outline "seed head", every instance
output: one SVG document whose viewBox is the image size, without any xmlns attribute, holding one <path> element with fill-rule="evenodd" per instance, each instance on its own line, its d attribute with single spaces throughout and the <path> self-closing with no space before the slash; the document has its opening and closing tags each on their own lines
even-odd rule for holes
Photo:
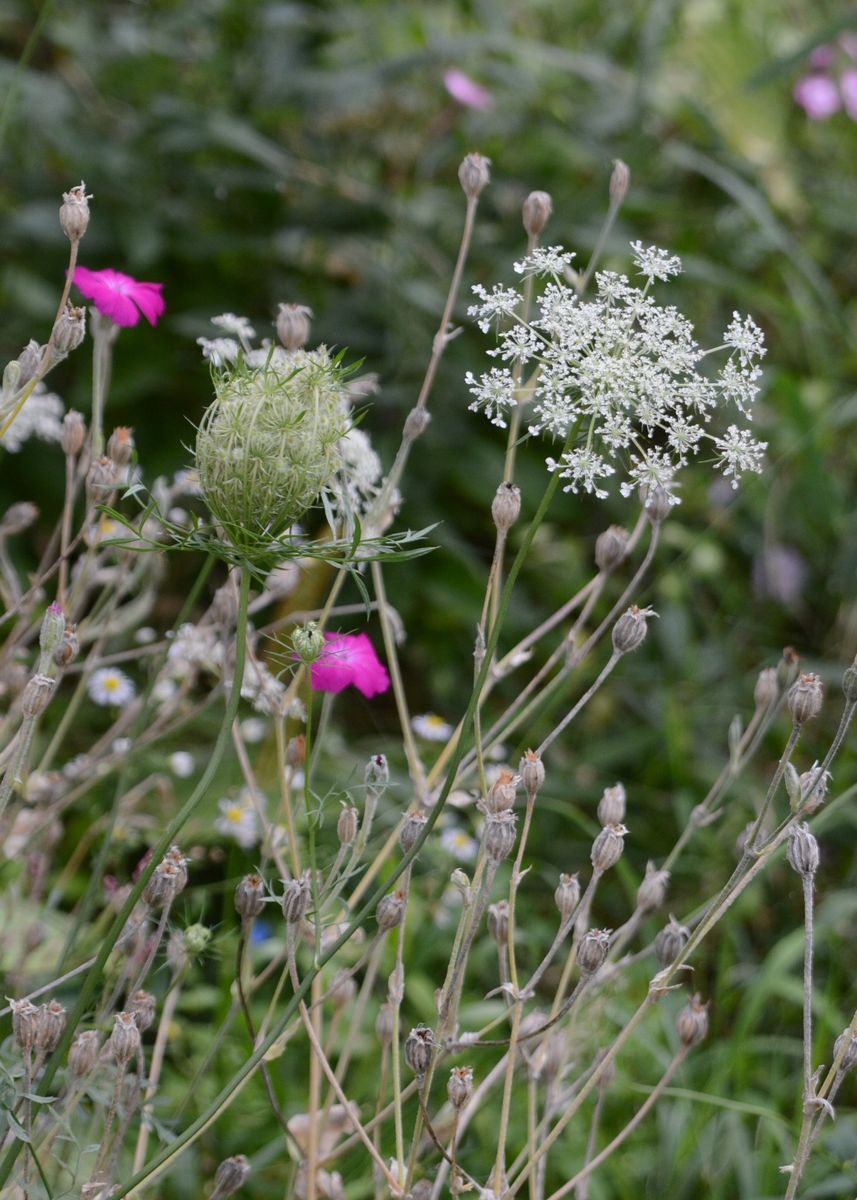
<svg viewBox="0 0 857 1200">
<path fill-rule="evenodd" d="M 500 947 L 508 944 L 509 927 L 508 916 L 508 901 L 501 900 L 488 906 L 487 921 L 489 934 Z"/>
<path fill-rule="evenodd" d="M 56 1000 L 40 1005 L 36 1016 L 37 1032 L 36 1043 L 38 1048 L 45 1053 L 50 1053 L 58 1043 L 66 1026 L 66 1009 Z"/>
<path fill-rule="evenodd" d="M 844 1050 L 839 1069 L 844 1072 L 850 1072 L 857 1064 L 857 1035 L 848 1027 L 838 1036 L 834 1044 L 834 1055 L 835 1059 Z"/>
<path fill-rule="evenodd" d="M 645 639 L 647 632 L 647 622 L 648 618 L 659 615 L 649 608 L 642 609 L 637 606 L 632 606 L 618 618 L 613 628 L 612 639 L 614 650 L 619 654 L 629 653 L 639 647 Z"/>
<path fill-rule="evenodd" d="M 99 1040 L 97 1031 L 92 1030 L 80 1032 L 74 1040 L 69 1050 L 68 1061 L 69 1069 L 73 1076 L 82 1077 L 88 1074 L 94 1067 L 97 1061 Z"/>
<path fill-rule="evenodd" d="M 618 525 L 611 525 L 598 536 L 595 545 L 595 564 L 601 572 L 606 574 L 612 572 L 623 560 L 626 556 L 629 537 L 627 530 Z"/>
<path fill-rule="evenodd" d="M 286 881 L 282 901 L 282 912 L 288 924 L 295 924 L 302 921 L 308 910 L 311 894 L 311 887 L 310 874 L 307 869 L 299 878 Z"/>
<path fill-rule="evenodd" d="M 337 824 L 337 835 L 341 845 L 348 846 L 356 840 L 358 825 L 358 810 L 352 806 L 346 805 L 341 809 Z"/>
<path fill-rule="evenodd" d="M 473 1069 L 468 1066 L 452 1068 L 447 1087 L 447 1093 L 450 1102 L 456 1110 L 460 1111 L 469 1101 L 473 1093 Z"/>
<path fill-rule="evenodd" d="M 624 838 L 628 831 L 624 825 L 618 824 L 604 826 L 594 841 L 591 853 L 591 861 L 595 870 L 603 872 L 614 866 L 621 856 L 624 848 Z"/>
<path fill-rule="evenodd" d="M 425 827 L 427 820 L 427 816 L 421 812 L 406 813 L 399 835 L 399 843 L 402 851 L 405 855 L 412 849 Z"/>
<path fill-rule="evenodd" d="M 405 1042 L 405 1060 L 413 1072 L 419 1077 L 423 1077 L 431 1064 L 435 1045 L 433 1031 L 427 1026 L 420 1024 L 411 1030 Z"/>
<path fill-rule="evenodd" d="M 655 952 L 657 960 L 661 968 L 665 969 L 670 966 L 679 958 L 690 935 L 689 929 L 678 922 L 674 916 L 670 915 L 668 923 L 658 934 L 655 939 Z"/>
<path fill-rule="evenodd" d="M 107 442 L 106 449 L 107 456 L 120 468 L 127 466 L 131 461 L 134 449 L 133 429 L 121 425 L 113 430 Z"/>
<path fill-rule="evenodd" d="M 511 482 L 503 482 L 498 487 L 491 505 L 492 516 L 497 530 L 504 533 L 514 525 L 520 515 L 521 505 L 521 493 L 519 488 Z"/>
<path fill-rule="evenodd" d="M 468 199 L 474 199 L 478 197 L 490 180 L 490 164 L 491 160 L 477 153 L 471 153 L 466 155 L 459 167 L 458 174 L 460 183 L 465 194 Z"/>
<path fill-rule="evenodd" d="M 680 1010 L 677 1019 L 677 1028 L 680 1040 L 686 1047 L 691 1047 L 700 1043 L 707 1035 L 709 1022 L 708 1017 L 708 1003 L 702 1003 L 700 995 L 696 994 L 688 1004 Z"/>
<path fill-rule="evenodd" d="M 85 233 L 90 219 L 90 213 L 88 201 L 93 197 L 87 194 L 83 180 L 79 185 L 74 186 L 67 192 L 63 193 L 63 202 L 59 211 L 59 217 L 61 228 L 72 243 L 78 243 Z"/>
<path fill-rule="evenodd" d="M 485 808 L 488 813 L 497 814 L 512 808 L 514 804 L 517 790 L 517 781 L 513 773 L 509 770 L 504 768 L 499 773 L 495 781 L 488 792 L 485 803 Z"/>
<path fill-rule="evenodd" d="M 84 339 L 86 330 L 85 319 L 85 309 L 67 303 L 65 308 L 54 324 L 49 344 L 54 352 L 64 357 L 80 346 Z"/>
<path fill-rule="evenodd" d="M 27 681 L 21 700 L 21 709 L 24 716 L 32 718 L 40 716 L 46 709 L 51 699 L 57 681 L 50 676 L 40 673 L 36 673 Z"/>
<path fill-rule="evenodd" d="M 17 1000 L 11 999 L 10 1004 L 12 1012 L 12 1029 L 15 1042 L 23 1050 L 28 1051 L 33 1049 L 37 1043 L 39 1028 L 37 1007 L 28 1000 Z"/>
<path fill-rule="evenodd" d="M 795 724 L 800 726 L 817 716 L 821 709 L 823 698 L 823 687 L 820 677 L 814 673 L 806 673 L 800 675 L 791 687 L 787 695 L 787 706 Z"/>
<path fill-rule="evenodd" d="M 74 458 L 79 454 L 85 440 L 86 432 L 86 426 L 83 416 L 75 410 L 68 410 L 63 419 L 63 430 L 61 442 L 63 451 L 66 456 Z"/>
<path fill-rule="evenodd" d="M 249 922 L 256 918 L 264 909 L 265 901 L 265 882 L 259 875 L 251 874 L 244 877 L 239 883 L 236 888 L 234 900 L 236 910 L 243 922 Z"/>
<path fill-rule="evenodd" d="M 552 213 L 552 198 L 548 193 L 541 191 L 534 191 L 529 194 L 523 203 L 522 210 L 522 220 L 525 231 L 532 237 L 536 236 L 542 232 Z"/>
<path fill-rule="evenodd" d="M 145 886 L 142 896 L 143 901 L 152 908 L 163 908 L 172 903 L 180 892 L 187 877 L 185 870 L 183 882 L 183 871 L 166 856 L 155 869 Z"/>
<path fill-rule="evenodd" d="M 618 783 L 605 789 L 597 808 L 597 816 L 603 826 L 621 824 L 624 820 L 626 809 L 626 791 L 622 783 Z"/>
<path fill-rule="evenodd" d="M 92 505 L 104 503 L 109 493 L 115 489 L 118 476 L 116 464 L 108 456 L 104 455 L 92 461 L 86 476 L 86 492 L 88 501 Z"/>
<path fill-rule="evenodd" d="M 659 483 L 651 487 L 645 486 L 641 489 L 640 497 L 646 516 L 652 526 L 659 527 L 666 519 L 672 510 L 669 494 Z"/>
<path fill-rule="evenodd" d="M 45 353 L 45 347 L 39 344 L 35 339 L 31 339 L 19 355 L 17 360 L 19 368 L 18 386 L 22 387 L 37 375 Z"/>
<path fill-rule="evenodd" d="M 156 1007 L 156 1000 L 154 995 L 144 990 L 138 990 L 129 997 L 126 1003 L 126 1010 L 133 1014 L 141 1034 L 151 1027 L 155 1019 Z"/>
<path fill-rule="evenodd" d="M 223 1200 L 237 1191 L 245 1182 L 250 1172 L 250 1163 L 245 1155 L 240 1154 L 229 1157 L 220 1163 L 215 1174 L 214 1187 L 210 1200 Z"/>
<path fill-rule="evenodd" d="M 670 872 L 665 870 L 658 870 L 651 861 L 647 863 L 645 876 L 637 891 L 636 898 L 636 908 L 643 914 L 651 913 L 662 907 L 666 898 L 668 884 L 670 877 Z"/>
<path fill-rule="evenodd" d="M 107 1043 L 107 1051 L 110 1056 L 118 1065 L 123 1066 L 129 1062 L 139 1051 L 141 1044 L 141 1037 L 134 1013 L 127 1011 L 116 1013 L 110 1037 Z"/>
<path fill-rule="evenodd" d="M 519 770 L 520 779 L 529 798 L 534 797 L 540 790 L 543 785 L 545 777 L 545 769 L 542 759 L 532 750 L 528 749 L 520 761 Z"/>
<path fill-rule="evenodd" d="M 803 814 L 812 815 L 825 803 L 831 776 L 829 771 L 820 772 L 817 761 L 812 768 L 802 773 L 799 777 L 799 798 L 797 802 L 801 805 Z"/>
<path fill-rule="evenodd" d="M 765 709 L 775 702 L 779 694 L 776 668 L 769 667 L 764 669 L 759 673 L 754 690 L 754 703 L 757 709 Z"/>
<path fill-rule="evenodd" d="M 791 827 L 789 831 L 789 841 L 787 851 L 787 859 L 793 870 L 805 878 L 813 878 L 819 866 L 819 850 L 817 841 L 806 823 L 800 823 Z"/>
<path fill-rule="evenodd" d="M 484 836 L 484 848 L 490 861 L 499 862 L 508 857 L 514 847 L 516 839 L 516 816 L 512 810 L 508 809 L 495 814 L 489 814 L 486 821 Z"/>
<path fill-rule="evenodd" d="M 397 927 L 402 923 L 405 911 L 405 893 L 399 889 L 383 897 L 376 908 L 376 918 L 380 932 L 386 932 Z"/>
<path fill-rule="evenodd" d="M 577 907 L 580 899 L 581 891 L 578 874 L 560 874 L 559 883 L 554 893 L 554 897 L 562 922 L 567 921 Z"/>
<path fill-rule="evenodd" d="M 579 944 L 577 954 L 577 960 L 581 971 L 584 975 L 591 976 L 598 972 L 606 959 L 610 944 L 610 930 L 590 930 L 584 935 Z"/>
<path fill-rule="evenodd" d="M 313 316 L 312 309 L 304 305 L 280 303 L 278 309 L 276 328 L 278 337 L 287 350 L 294 352 L 302 348 L 309 341 L 310 331 L 310 321 Z"/>
</svg>

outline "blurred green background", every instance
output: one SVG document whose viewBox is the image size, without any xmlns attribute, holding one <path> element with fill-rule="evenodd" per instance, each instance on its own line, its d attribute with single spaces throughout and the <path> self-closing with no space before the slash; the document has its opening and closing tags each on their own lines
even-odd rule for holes
<svg viewBox="0 0 857 1200">
<path fill-rule="evenodd" d="M 686 473 L 681 511 L 667 523 L 657 568 L 642 598 L 661 613 L 651 638 L 552 760 L 547 803 L 536 831 L 546 921 L 555 871 L 585 863 L 600 788 L 623 777 L 631 793 L 628 887 L 649 856 L 662 856 L 720 766 L 732 714 L 748 711 L 755 674 L 790 643 L 832 688 L 857 649 L 856 127 L 844 110 L 814 122 L 791 96 L 818 45 L 835 46 L 834 75 L 851 62 L 840 37 L 857 31 L 857 7 L 764 0 L 443 2 L 280 3 L 262 0 L 43 3 L 0 0 L 2 361 L 15 356 L 28 337 L 47 338 L 67 252 L 55 215 L 61 191 L 84 177 L 95 201 L 81 261 L 163 282 L 168 313 L 154 331 L 143 324 L 120 336 L 108 419 L 132 426 L 148 477 L 187 465 L 186 444 L 210 394 L 195 342 L 213 315 L 231 309 L 267 333 L 279 300 L 312 305 L 314 338 L 344 348 L 382 380 L 364 425 L 388 464 L 423 374 L 454 262 L 464 209 L 455 173 L 463 153 L 477 149 L 494 160 L 465 282 L 509 281 L 523 244 L 519 205 L 532 188 L 551 192 L 555 211 L 545 239 L 569 245 L 585 263 L 603 218 L 612 159 L 627 161 L 633 182 L 604 263 L 624 271 L 631 238 L 666 246 L 684 257 L 685 271 L 668 295 L 696 323 L 701 342 L 714 345 L 734 309 L 752 312 L 769 341 L 757 432 L 769 445 L 769 470 L 732 494 L 702 468 Z M 729 1098 L 722 1106 L 687 1098 L 667 1101 L 624 1158 L 593 1177 L 591 1198 L 781 1195 L 778 1163 L 789 1161 L 799 1062 L 799 884 L 778 866 L 702 957 L 701 986 L 715 996 L 714 1035 L 682 1078 L 687 1087 Z M 465 319 L 466 289 L 456 315 L 466 328 L 445 355 L 432 397 L 433 422 L 413 453 L 401 522 L 418 528 L 439 520 L 434 555 L 388 573 L 388 589 L 409 630 L 403 660 L 413 707 L 458 716 L 491 546 L 486 511 L 501 471 L 501 435 L 468 411 L 464 371 L 482 369 L 488 341 Z M 853 805 L 830 812 L 820 887 L 818 1061 L 855 1007 Z M 610 522 L 632 523 L 628 504 L 563 498 L 540 534 L 509 625 L 510 638 L 556 607 L 585 577 L 595 535 Z M 674 881 L 670 906 L 682 914 L 723 879 L 751 798 L 787 732 L 782 722 L 720 823 L 700 834 Z M 33 497 L 52 521 L 63 487 L 59 451 L 36 443 L 0 461 L 0 504 Z M 851 1113 L 838 1121 L 807 1196 L 854 1194 L 857 1126 Z M 50 376 L 65 401 L 87 412 L 91 367 L 82 349 Z M 394 728 L 392 701 L 345 706 L 368 751 Z M 457 67 L 490 91 L 492 108 L 480 112 L 457 103 L 443 87 L 445 70 Z M 530 511 L 544 486 L 543 453 L 527 447 L 519 476 Z M 838 713 L 832 699 L 830 718 L 806 736 L 800 767 L 823 755 Z M 847 752 L 836 769 L 835 792 L 849 787 L 856 758 Z M 621 922 L 624 904 L 618 898 L 598 916 L 605 926 Z"/>
</svg>

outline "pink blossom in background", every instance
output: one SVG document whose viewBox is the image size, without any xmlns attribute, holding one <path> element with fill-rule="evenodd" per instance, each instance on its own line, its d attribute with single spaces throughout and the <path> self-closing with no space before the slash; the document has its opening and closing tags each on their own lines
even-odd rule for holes
<svg viewBox="0 0 857 1200">
<path fill-rule="evenodd" d="M 812 120 L 826 120 L 840 108 L 841 98 L 835 83 L 827 75 L 817 74 L 809 74 L 798 80 L 793 90 L 793 97 Z"/>
<path fill-rule="evenodd" d="M 840 89 L 846 112 L 851 119 L 857 121 L 857 68 L 850 67 L 843 70 L 840 79 Z"/>
<path fill-rule="evenodd" d="M 489 111 L 493 106 L 494 100 L 492 94 L 459 70 L 453 67 L 445 72 L 443 78 L 446 89 L 451 97 L 463 106 L 483 111 Z"/>
<path fill-rule="evenodd" d="M 853 59 L 857 59 L 857 34 L 849 32 L 845 32 L 839 36 L 838 43 L 847 55 Z"/>
<path fill-rule="evenodd" d="M 832 65 L 836 56 L 836 47 L 830 44 L 824 44 L 814 48 L 809 56 L 809 64 L 816 70 L 824 70 Z"/>
<path fill-rule="evenodd" d="M 313 688 L 320 691 L 336 693 L 353 684 L 367 699 L 388 690 L 390 681 L 387 671 L 378 658 L 370 640 L 366 634 L 351 635 L 326 632 L 324 635 L 327 643 L 319 659 L 311 667 L 311 679 Z"/>
<path fill-rule="evenodd" d="M 73 282 L 84 296 L 91 301 L 101 314 L 110 318 L 116 325 L 127 327 L 137 325 L 141 315 L 153 326 L 165 310 L 165 303 L 161 294 L 163 285 L 159 283 L 142 282 L 122 273 L 109 268 L 98 271 L 79 266 L 74 271 Z"/>
</svg>

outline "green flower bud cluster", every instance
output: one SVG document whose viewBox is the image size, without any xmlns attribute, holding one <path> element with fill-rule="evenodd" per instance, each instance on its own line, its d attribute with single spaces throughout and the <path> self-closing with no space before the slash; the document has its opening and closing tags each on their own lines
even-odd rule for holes
<svg viewBox="0 0 857 1200">
<path fill-rule="evenodd" d="M 280 538 L 314 504 L 342 465 L 338 443 L 351 425 L 341 369 L 323 346 L 311 352 L 299 350 L 290 354 L 286 363 L 272 355 L 262 367 L 251 367 L 242 360 L 215 375 L 216 398 L 202 418 L 196 441 L 196 463 L 201 489 L 210 510 L 236 547 L 250 555 Z"/>
</svg>

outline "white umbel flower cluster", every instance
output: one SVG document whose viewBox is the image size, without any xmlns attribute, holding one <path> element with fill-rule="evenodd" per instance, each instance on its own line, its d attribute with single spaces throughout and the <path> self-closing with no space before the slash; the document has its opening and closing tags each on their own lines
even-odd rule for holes
<svg viewBox="0 0 857 1200">
<path fill-rule="evenodd" d="M 639 488 L 662 488 L 675 504 L 675 473 L 704 448 L 712 449 L 715 465 L 736 486 L 743 473 L 760 471 L 765 445 L 736 423 L 722 436 L 709 428 L 716 415 L 726 408 L 749 420 L 758 390 L 759 363 L 765 352 L 763 335 L 752 319 L 735 313 L 719 347 L 704 351 L 695 340 L 693 325 L 672 306 L 661 306 L 650 293 L 655 281 L 665 282 L 681 271 L 681 261 L 664 250 L 632 243 L 633 258 L 642 286 L 615 272 L 596 273 L 596 295 L 584 301 L 567 282 L 572 257 L 559 247 L 540 248 L 515 266 L 516 273 L 545 281 L 530 322 L 522 321 L 523 297 L 511 288 L 473 288 L 479 302 L 468 310 L 483 331 L 498 327 L 498 345 L 487 353 L 505 365 L 465 378 L 472 396 L 471 411 L 483 411 L 492 423 L 505 428 L 512 410 L 525 403 L 529 433 L 566 443 L 560 456 L 546 459 L 549 470 L 559 472 L 567 490 L 606 498 L 608 479 L 618 475 L 623 496 Z M 703 360 L 718 352 L 723 356 L 714 370 L 703 370 Z"/>
</svg>

